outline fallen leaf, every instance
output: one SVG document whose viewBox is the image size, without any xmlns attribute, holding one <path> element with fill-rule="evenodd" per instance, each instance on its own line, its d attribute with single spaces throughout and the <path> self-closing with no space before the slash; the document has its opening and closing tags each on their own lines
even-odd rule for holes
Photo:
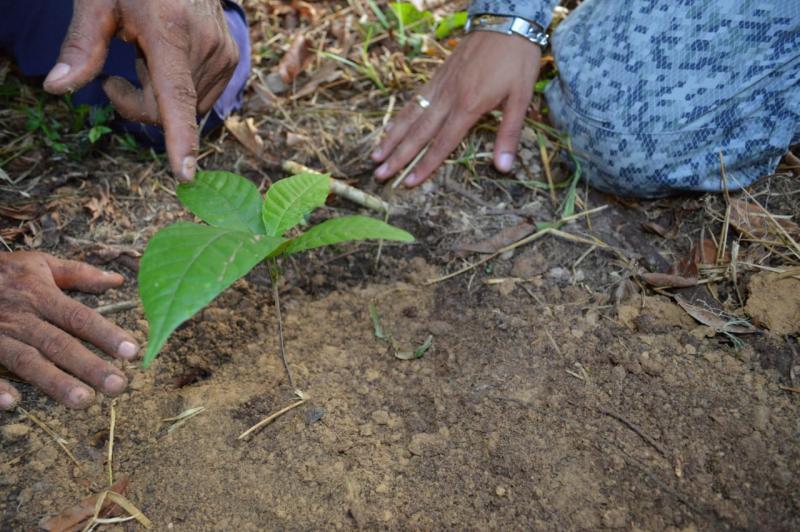
<svg viewBox="0 0 800 532">
<path fill-rule="evenodd" d="M 286 85 L 290 85 L 303 70 L 313 57 L 313 54 L 310 45 L 302 33 L 296 33 L 288 50 L 281 60 L 278 66 L 278 71 L 282 80 Z"/>
<path fill-rule="evenodd" d="M 259 156 L 262 154 L 264 146 L 264 140 L 258 135 L 253 118 L 247 118 L 243 121 L 240 116 L 232 115 L 225 120 L 225 126 L 244 147 L 254 155 Z"/>
<path fill-rule="evenodd" d="M 293 100 L 299 99 L 314 93 L 320 85 L 327 83 L 331 83 L 342 77 L 342 73 L 338 65 L 330 61 L 313 73 L 308 82 L 303 85 L 292 97 Z"/>
<path fill-rule="evenodd" d="M 535 231 L 536 227 L 532 224 L 526 222 L 522 222 L 515 226 L 504 229 L 488 239 L 479 242 L 462 244 L 454 246 L 454 251 L 463 254 L 474 252 L 475 253 L 494 253 L 507 246 L 527 236 Z"/>
<path fill-rule="evenodd" d="M 789 219 L 770 217 L 766 211 L 758 205 L 736 198 L 731 200 L 730 223 L 740 232 L 752 238 L 760 240 L 769 240 L 776 236 L 782 236 L 782 232 L 776 225 L 780 225 L 789 235 L 796 239 L 800 238 L 800 226 Z"/>
<path fill-rule="evenodd" d="M 684 288 L 698 285 L 698 277 L 684 277 L 680 275 L 664 273 L 641 272 L 639 277 L 649 285 L 658 288 Z"/>
<path fill-rule="evenodd" d="M 734 316 L 729 316 L 719 310 L 704 308 L 690 303 L 681 296 L 676 295 L 675 300 L 686 312 L 696 320 L 720 333 L 741 334 L 749 334 L 758 332 L 758 329 L 745 320 Z"/>
<path fill-rule="evenodd" d="M 32 204 L 25 204 L 17 206 L 9 205 L 0 205 L 0 216 L 20 221 L 25 221 L 35 219 L 36 217 L 37 205 L 30 203 Z"/>
<path fill-rule="evenodd" d="M 100 495 L 96 494 L 85 498 L 75 505 L 66 509 L 57 515 L 49 518 L 44 518 L 39 524 L 40 528 L 52 532 L 69 532 L 82 530 L 86 521 L 94 515 L 96 504 Z M 122 508 L 109 499 L 107 497 L 104 502 L 100 513 L 100 517 L 107 517 L 122 515 Z M 128 476 L 124 476 L 111 486 L 110 490 L 123 495 L 127 489 L 130 480 Z"/>
<path fill-rule="evenodd" d="M 653 222 L 643 222 L 641 227 L 647 231 L 657 235 L 663 238 L 668 238 L 668 230 L 660 224 Z"/>
</svg>

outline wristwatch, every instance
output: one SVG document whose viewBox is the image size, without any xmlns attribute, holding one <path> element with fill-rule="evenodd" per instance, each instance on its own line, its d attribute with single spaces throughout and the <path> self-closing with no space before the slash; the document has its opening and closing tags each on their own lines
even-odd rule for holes
<svg viewBox="0 0 800 532">
<path fill-rule="evenodd" d="M 484 14 L 475 16 L 469 18 L 465 26 L 465 30 L 468 34 L 473 31 L 490 31 L 502 33 L 508 35 L 518 35 L 543 48 L 549 43 L 549 37 L 545 30 L 539 25 L 519 17 L 504 16 Z"/>
</svg>

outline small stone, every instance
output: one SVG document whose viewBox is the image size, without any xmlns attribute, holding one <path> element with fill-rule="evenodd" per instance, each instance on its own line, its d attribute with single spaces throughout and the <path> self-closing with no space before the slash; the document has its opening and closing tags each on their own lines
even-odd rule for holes
<svg viewBox="0 0 800 532">
<path fill-rule="evenodd" d="M 691 344 L 685 344 L 684 346 L 684 350 L 687 355 L 695 355 L 697 354 L 697 350 L 695 346 Z"/>
<path fill-rule="evenodd" d="M 703 354 L 703 358 L 708 362 L 713 365 L 719 365 L 721 362 L 723 353 L 720 351 L 714 350 L 716 351 L 709 351 Z"/>
<path fill-rule="evenodd" d="M 379 379 L 380 377 L 380 372 L 374 369 L 368 369 L 365 373 L 364 377 L 367 382 L 374 382 L 374 381 Z"/>
<path fill-rule="evenodd" d="M 375 410 L 371 415 L 372 420 L 379 425 L 388 425 L 390 420 L 389 413 L 384 410 Z"/>
<path fill-rule="evenodd" d="M 762 432 L 766 431 L 770 417 L 770 410 L 768 406 L 763 405 L 759 405 L 755 407 L 753 419 L 754 427 L 758 430 Z"/>
<path fill-rule="evenodd" d="M 359 430 L 359 434 L 364 437 L 368 437 L 373 435 L 374 433 L 374 429 L 371 423 L 367 423 L 363 425 L 362 425 Z"/>
<path fill-rule="evenodd" d="M 605 512 L 602 517 L 602 525 L 608 528 L 624 528 L 627 523 L 627 511 L 621 508 L 613 508 L 615 509 L 610 509 Z"/>
<path fill-rule="evenodd" d="M 659 376 L 663 371 L 663 364 L 660 357 L 655 354 L 652 355 L 646 351 L 639 355 L 638 360 L 642 368 L 647 373 L 653 376 Z"/>
<path fill-rule="evenodd" d="M 444 441 L 436 434 L 424 433 L 419 433 L 412 436 L 411 441 L 408 446 L 408 451 L 412 454 L 418 456 L 427 456 L 437 454 L 440 452 L 444 445 Z"/>
<path fill-rule="evenodd" d="M 21 439 L 27 436 L 30 431 L 30 426 L 20 423 L 13 424 L 4 425 L 0 431 L 2 433 L 3 439 L 9 442 L 13 442 Z"/>
<path fill-rule="evenodd" d="M 498 497 L 502 497 L 506 496 L 507 492 L 506 488 L 505 488 L 501 486 L 497 486 L 495 492 Z"/>
</svg>

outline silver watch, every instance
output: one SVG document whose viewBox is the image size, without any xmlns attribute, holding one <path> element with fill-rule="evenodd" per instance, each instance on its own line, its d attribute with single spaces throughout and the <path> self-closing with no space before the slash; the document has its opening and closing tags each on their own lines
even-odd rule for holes
<svg viewBox="0 0 800 532">
<path fill-rule="evenodd" d="M 508 35 L 518 35 L 543 48 L 549 43 L 549 36 L 540 25 L 519 17 L 504 16 L 484 14 L 475 16 L 469 18 L 465 26 L 465 31 L 468 33 L 474 31 L 490 31 L 502 33 Z"/>
</svg>

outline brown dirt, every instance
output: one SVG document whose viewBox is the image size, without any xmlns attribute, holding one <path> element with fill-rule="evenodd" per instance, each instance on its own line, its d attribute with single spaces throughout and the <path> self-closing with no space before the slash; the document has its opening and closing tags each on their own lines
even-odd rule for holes
<svg viewBox="0 0 800 532">
<path fill-rule="evenodd" d="M 277 353 L 276 326 L 267 272 L 259 267 L 177 331 L 151 369 L 125 365 L 132 387 L 118 399 L 113 471 L 132 477 L 127 496 L 162 530 L 368 529 L 663 530 L 800 530 L 800 394 L 789 389 L 800 385 L 797 335 L 769 332 L 741 337 L 743 347 L 695 322 L 670 300 L 635 283 L 632 263 L 658 272 L 685 255 L 701 234 L 720 234 L 718 219 L 707 215 L 726 211 L 720 197 L 681 198 L 672 202 L 624 202 L 580 194 L 590 209 L 606 202 L 614 208 L 563 229 L 596 234 L 616 249 L 614 254 L 549 236 L 446 282 L 425 286 L 426 279 L 454 271 L 466 263 L 451 251 L 456 242 L 478 242 L 519 223 L 553 219 L 549 196 L 496 176 L 482 164 L 475 173 L 450 164 L 437 181 L 393 198 L 408 213 L 391 220 L 416 234 L 418 245 L 384 247 L 380 266 L 375 268 L 376 246 L 369 244 L 319 251 L 288 261 L 281 289 L 291 366 L 311 401 L 280 418 L 245 442 L 236 437 L 251 425 L 296 400 L 285 379 Z M 78 162 L 55 156 L 39 141 L 5 168 L 14 179 L 36 169 L 13 186 L 0 182 L 0 204 L 13 207 L 0 215 L 0 227 L 18 249 L 36 249 L 102 264 L 127 276 L 127 287 L 99 296 L 74 295 L 89 306 L 136 299 L 134 258 L 155 230 L 184 215 L 170 192 L 175 183 L 148 153 L 125 153 L 115 144 Z M 25 530 L 107 486 L 106 459 L 110 401 L 102 396 L 88 411 L 69 411 L 20 383 L 24 407 L 62 435 L 82 467 L 78 470 L 51 438 L 20 413 L 0 413 L 0 530 Z M 281 176 L 280 161 L 292 158 L 315 168 L 337 168 L 361 188 L 374 190 L 365 156 L 373 144 L 389 98 L 357 80 L 339 86 L 340 105 L 327 88 L 315 105 L 284 100 L 280 112 L 250 94 L 247 115 L 264 118 L 258 129 L 271 151 L 255 158 L 232 140 L 218 137 L 203 142 L 204 167 L 236 170 L 263 187 Z M 399 346 L 412 349 L 433 335 L 431 349 L 420 360 L 400 361 L 374 333 L 369 311 L 371 302 Z M 775 178 L 760 190 L 763 203 L 796 199 L 796 180 Z M 139 308 L 111 316 L 144 341 L 147 327 Z M 25 114 L 9 112 L 0 121 L 0 139 L 15 139 L 24 128 Z M 740 307 L 737 293 L 720 282 L 708 290 L 732 313 Z M 170 433 L 164 420 L 197 405 L 207 409 Z M 288 146 L 288 132 L 318 134 L 320 146 Z M 769 282 L 750 296 L 779 301 L 787 292 Z M 641 232 L 643 220 L 667 228 L 667 239 Z M 353 205 L 333 199 L 323 216 L 355 210 Z M 470 136 L 470 150 L 491 152 L 486 135 Z M 539 153 L 535 135 L 523 137 L 523 153 Z M 267 72 L 280 55 L 264 56 L 255 67 Z M 271 18 L 254 22 L 254 34 L 273 35 L 262 28 Z M 797 213 L 797 206 L 779 204 L 776 213 Z M 139 530 L 129 522 L 107 530 Z"/>
</svg>

